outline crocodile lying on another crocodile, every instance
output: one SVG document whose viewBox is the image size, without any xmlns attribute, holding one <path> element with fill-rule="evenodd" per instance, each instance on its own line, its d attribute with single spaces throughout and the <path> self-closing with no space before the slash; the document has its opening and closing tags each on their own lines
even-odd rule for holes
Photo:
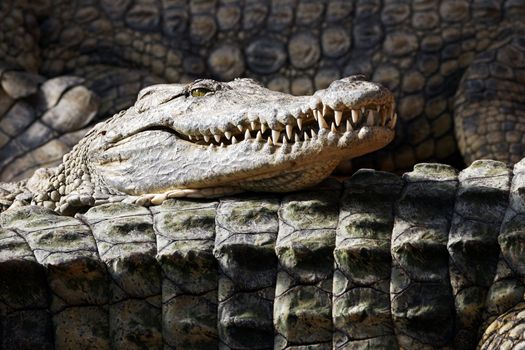
<svg viewBox="0 0 525 350">
<path fill-rule="evenodd" d="M 95 126 L 54 169 L 40 169 L 31 179 L 14 184 L 0 184 L 2 203 L 0 222 L 0 340 L 4 349 L 130 348 L 205 349 L 345 349 L 384 348 L 395 349 L 474 348 L 479 341 L 482 349 L 524 346 L 524 310 L 525 160 L 516 165 L 513 174 L 505 163 L 487 160 L 477 161 L 459 174 L 449 165 L 420 164 L 403 176 L 363 169 L 345 182 L 345 189 L 335 180 L 311 190 L 285 195 L 248 195 L 219 199 L 176 199 L 172 197 L 211 197 L 247 190 L 282 192 L 297 190 L 319 183 L 341 160 L 378 149 L 392 140 L 396 120 L 393 97 L 385 88 L 356 76 L 339 80 L 309 97 L 296 97 L 268 90 L 248 78 L 226 83 L 203 79 L 187 85 L 157 85 L 143 90 L 134 106 Z"/>
<path fill-rule="evenodd" d="M 64 153 L 82 137 L 86 127 L 132 105 L 141 87 L 160 82 L 178 83 L 206 77 L 227 81 L 237 77 L 252 77 L 272 89 L 301 95 L 325 88 L 333 81 L 348 75 L 364 74 L 392 90 L 398 102 L 399 119 L 394 142 L 388 147 L 370 156 L 354 160 L 357 168 L 365 166 L 386 170 L 407 170 L 420 161 L 458 161 L 460 148 L 467 164 L 476 159 L 487 158 L 516 162 L 524 156 L 525 54 L 525 3 L 514 0 L 432 0 L 416 1 L 394 0 L 333 0 L 233 1 L 127 0 L 69 1 L 57 0 L 31 1 L 5 0 L 0 2 L 1 31 L 0 38 L 0 177 L 3 182 L 30 176 L 36 168 L 57 164 Z"/>
</svg>

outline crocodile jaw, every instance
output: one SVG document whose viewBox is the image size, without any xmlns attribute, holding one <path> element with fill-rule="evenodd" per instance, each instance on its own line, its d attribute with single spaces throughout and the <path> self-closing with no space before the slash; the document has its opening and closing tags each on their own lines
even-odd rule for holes
<svg viewBox="0 0 525 350">
<path fill-rule="evenodd" d="M 130 111 L 135 131 L 125 133 L 92 155 L 93 170 L 106 186 L 126 194 L 164 193 L 174 189 L 197 189 L 219 187 L 233 187 L 242 190 L 271 191 L 291 191 L 310 186 L 328 176 L 341 160 L 356 157 L 383 147 L 393 139 L 395 123 L 393 98 L 387 90 L 378 85 L 353 78 L 347 78 L 334 82 L 328 89 L 319 91 L 312 96 L 292 96 L 270 91 L 252 82 L 242 90 L 254 93 L 235 96 L 239 88 L 232 82 L 208 98 L 176 100 L 154 109 L 146 109 L 149 118 L 141 118 L 136 108 Z M 239 108 L 237 104 L 223 101 L 245 102 L 245 108 Z M 207 106 L 206 115 L 200 107 L 204 101 Z"/>
</svg>

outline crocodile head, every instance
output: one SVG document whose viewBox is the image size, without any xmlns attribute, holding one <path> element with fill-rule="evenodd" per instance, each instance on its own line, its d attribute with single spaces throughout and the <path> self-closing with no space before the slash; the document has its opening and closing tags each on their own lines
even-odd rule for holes
<svg viewBox="0 0 525 350">
<path fill-rule="evenodd" d="M 366 81 L 360 75 L 335 81 L 326 89 L 318 91 L 311 96 L 295 96 L 269 90 L 250 79 L 239 79 L 229 82 L 198 80 L 189 84 L 171 84 L 151 86 L 141 91 L 134 106 L 97 125 L 64 159 L 64 163 L 57 173 L 65 172 L 65 194 L 90 193 L 96 199 L 104 195 L 153 196 L 160 193 L 161 198 L 183 196 L 195 197 L 219 195 L 227 192 L 249 190 L 278 192 L 295 190 L 314 185 L 330 174 L 340 161 L 380 149 L 393 139 L 395 120 L 393 95 L 380 85 Z"/>
</svg>

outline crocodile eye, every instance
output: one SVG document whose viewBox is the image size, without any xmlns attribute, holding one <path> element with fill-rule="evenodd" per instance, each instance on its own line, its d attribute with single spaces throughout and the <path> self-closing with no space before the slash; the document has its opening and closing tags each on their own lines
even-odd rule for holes
<svg viewBox="0 0 525 350">
<path fill-rule="evenodd" d="M 209 93 L 213 91 L 212 90 L 205 88 L 194 88 L 196 89 L 192 89 L 190 93 L 191 93 L 191 96 L 195 97 L 199 97 L 204 96 Z"/>
</svg>

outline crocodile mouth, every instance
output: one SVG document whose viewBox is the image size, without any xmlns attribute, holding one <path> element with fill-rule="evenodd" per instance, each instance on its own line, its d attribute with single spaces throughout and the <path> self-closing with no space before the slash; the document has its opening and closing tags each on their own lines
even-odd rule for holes
<svg viewBox="0 0 525 350">
<path fill-rule="evenodd" d="M 227 147 L 245 141 L 253 141 L 278 146 L 300 142 L 305 142 L 317 138 L 322 129 L 333 133 L 342 135 L 346 133 L 357 132 L 364 126 L 373 127 L 379 127 L 394 130 L 398 116 L 394 111 L 394 102 L 381 104 L 377 103 L 365 105 L 360 107 L 341 105 L 337 110 L 323 104 L 322 108 L 309 108 L 302 112 L 289 123 L 285 125 L 279 123 L 277 127 L 271 129 L 266 122 L 260 120 L 252 121 L 244 125 L 240 124 L 234 129 L 214 134 L 209 131 L 200 133 L 186 134 L 179 132 L 175 133 L 178 138 L 197 145 L 216 147 Z"/>
</svg>

